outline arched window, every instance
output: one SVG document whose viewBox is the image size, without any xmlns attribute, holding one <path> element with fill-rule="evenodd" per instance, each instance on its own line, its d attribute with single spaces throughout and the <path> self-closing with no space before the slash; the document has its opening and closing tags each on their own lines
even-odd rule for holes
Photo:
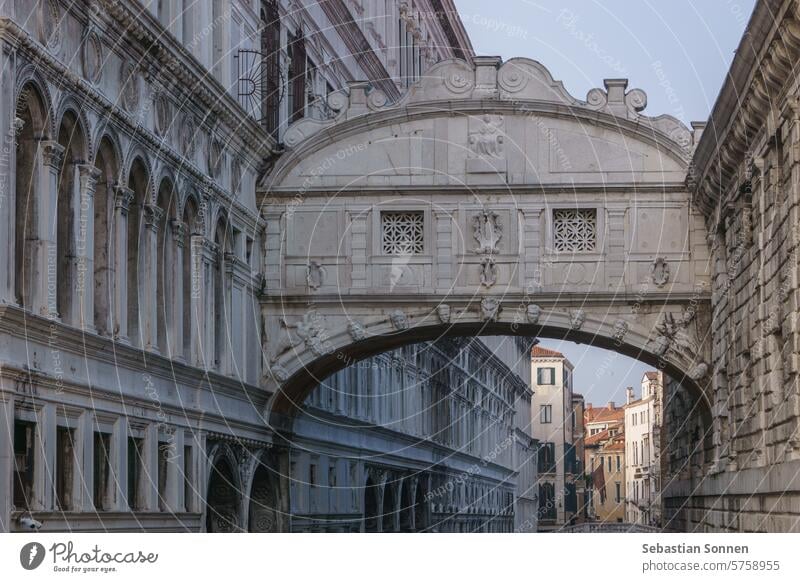
<svg viewBox="0 0 800 582">
<path fill-rule="evenodd" d="M 182 306 L 183 344 L 182 348 L 185 360 L 189 363 L 193 362 L 192 346 L 194 341 L 193 322 L 192 300 L 200 295 L 199 269 L 193 272 L 192 265 L 193 260 L 200 260 L 193 257 L 194 250 L 191 244 L 192 234 L 202 234 L 202 230 L 198 228 L 198 207 L 194 198 L 190 196 L 185 205 L 182 219 L 186 229 L 186 238 L 182 258 L 181 272 L 183 283 L 182 291 L 183 297 Z M 199 330 L 199 325 L 194 326 Z"/>
<path fill-rule="evenodd" d="M 175 210 L 177 202 L 174 184 L 171 180 L 163 178 L 159 187 L 157 199 L 157 205 L 161 210 L 157 231 L 156 286 L 156 343 L 162 355 L 171 356 L 179 352 L 179 346 L 169 345 L 174 337 L 174 276 L 179 272 L 174 263 L 175 259 L 175 235 L 173 231 L 174 226 Z"/>
<path fill-rule="evenodd" d="M 56 300 L 57 310 L 63 321 L 72 324 L 79 324 L 80 318 L 78 296 L 75 292 L 78 281 L 78 247 L 81 243 L 75 228 L 78 223 L 76 219 L 81 202 L 80 183 L 77 166 L 85 161 L 85 139 L 76 115 L 71 111 L 64 114 L 58 132 L 58 142 L 64 149 L 64 156 L 58 181 L 58 189 L 56 237 L 57 252 L 56 281 L 48 281 L 48 288 L 56 289 Z M 45 271 L 48 278 L 52 277 L 52 272 L 50 268 Z M 84 288 L 85 293 L 91 291 Z"/>
<path fill-rule="evenodd" d="M 141 262 L 140 251 L 143 247 L 143 210 L 146 202 L 149 178 L 147 170 L 143 162 L 137 158 L 132 165 L 128 181 L 128 186 L 133 192 L 133 198 L 128 212 L 127 235 L 127 299 L 128 331 L 130 340 L 134 345 L 143 346 L 142 334 L 143 330 L 139 306 L 141 286 L 139 277 Z"/>
<path fill-rule="evenodd" d="M 114 188 L 118 173 L 118 163 L 114 148 L 108 138 L 103 138 L 95 158 L 95 167 L 100 171 L 94 197 L 94 218 L 93 222 L 94 234 L 94 327 L 100 335 L 111 335 L 111 312 L 116 266 L 113 259 L 113 246 L 111 225 L 113 220 L 114 202 Z"/>
<path fill-rule="evenodd" d="M 36 261 L 39 236 L 37 228 L 40 214 L 39 202 L 36 193 L 40 190 L 38 148 L 39 140 L 46 135 L 48 120 L 48 111 L 41 96 L 32 85 L 25 85 L 21 91 L 16 107 L 18 126 L 15 172 L 16 183 L 15 196 L 16 200 L 14 242 L 14 292 L 17 303 L 26 308 L 32 307 L 33 296 L 36 279 L 36 274 L 40 267 Z"/>
</svg>

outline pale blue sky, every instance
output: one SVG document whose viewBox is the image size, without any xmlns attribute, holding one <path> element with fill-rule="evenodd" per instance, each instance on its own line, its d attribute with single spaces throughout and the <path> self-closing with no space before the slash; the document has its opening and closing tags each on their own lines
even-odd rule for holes
<svg viewBox="0 0 800 582">
<path fill-rule="evenodd" d="M 672 114 L 685 122 L 706 120 L 715 100 L 754 5 L 754 0 L 595 0 L 454 0 L 478 54 L 499 55 L 505 59 L 523 55 L 541 62 L 576 98 L 583 99 L 592 87 L 603 87 L 603 78 L 629 78 L 629 88 L 642 88 L 648 95 L 648 106 L 644 113 L 649 115 Z"/>
<path fill-rule="evenodd" d="M 505 59 L 521 55 L 540 61 L 576 98 L 583 99 L 591 88 L 602 87 L 604 78 L 629 78 L 629 88 L 642 88 L 648 95 L 647 115 L 671 114 L 685 122 L 706 120 L 717 96 L 754 5 L 754 0 L 495 0 L 454 0 L 478 54 L 501 56 Z M 588 346 L 543 339 L 540 345 L 563 352 L 576 367 L 574 386 L 591 404 L 602 405 L 613 399 L 618 405 L 624 403 L 626 386 L 634 386 L 638 395 L 642 373 L 650 368 L 630 358 Z"/>
</svg>

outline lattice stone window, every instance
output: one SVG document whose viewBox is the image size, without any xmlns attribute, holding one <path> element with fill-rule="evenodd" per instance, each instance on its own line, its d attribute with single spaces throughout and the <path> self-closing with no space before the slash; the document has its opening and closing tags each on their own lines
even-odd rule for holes
<svg viewBox="0 0 800 582">
<path fill-rule="evenodd" d="M 381 245 L 383 254 L 390 255 L 418 255 L 424 253 L 424 213 L 420 211 L 389 211 L 381 213 L 381 230 L 382 234 Z"/>
<path fill-rule="evenodd" d="M 597 209 L 556 209 L 553 214 L 553 240 L 555 252 L 569 252 L 592 251 L 596 250 L 597 244 Z"/>
</svg>

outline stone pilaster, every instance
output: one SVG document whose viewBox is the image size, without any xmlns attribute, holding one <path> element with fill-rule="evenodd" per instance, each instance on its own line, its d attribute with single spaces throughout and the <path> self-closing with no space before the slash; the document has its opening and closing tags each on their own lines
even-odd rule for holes
<svg viewBox="0 0 800 582">
<path fill-rule="evenodd" d="M 367 257 L 369 253 L 368 249 L 367 232 L 367 218 L 371 213 L 355 211 L 351 213 L 351 224 L 350 229 L 351 235 L 352 283 L 352 287 L 362 289 L 367 287 Z"/>
<path fill-rule="evenodd" d="M 58 316 L 56 295 L 58 287 L 57 274 L 57 238 L 56 234 L 57 216 L 58 184 L 59 175 L 64 158 L 64 148 L 55 141 L 42 141 L 39 148 L 40 160 L 40 178 L 37 182 L 40 186 L 36 222 L 29 227 L 35 231 L 36 247 L 34 265 L 31 276 L 33 284 L 32 291 L 31 310 L 42 316 L 53 318 Z"/>
<path fill-rule="evenodd" d="M 184 511 L 184 489 L 183 485 L 184 475 L 184 434 L 182 430 L 176 430 L 171 437 L 170 450 L 167 461 L 167 469 L 165 499 L 167 510 L 171 512 L 176 513 Z"/>
<path fill-rule="evenodd" d="M 100 171 L 92 165 L 81 163 L 78 167 L 79 177 L 79 200 L 75 214 L 76 222 L 73 231 L 75 237 L 74 244 L 77 265 L 75 270 L 76 298 L 73 303 L 78 310 L 77 319 L 72 322 L 86 330 L 94 331 L 94 197 L 97 181 L 100 175 Z"/>
<path fill-rule="evenodd" d="M 156 511 L 159 509 L 158 494 L 158 469 L 159 439 L 158 424 L 151 424 L 146 428 L 143 446 L 142 471 L 145 478 L 140 490 L 142 505 L 143 509 L 147 511 Z"/>
<path fill-rule="evenodd" d="M 129 188 L 117 185 L 114 189 L 115 197 L 114 204 L 114 224 L 113 229 L 115 238 L 113 247 L 114 251 L 113 261 L 115 265 L 113 286 L 113 290 L 112 323 L 113 335 L 116 340 L 125 343 L 129 343 L 128 332 L 128 291 L 127 263 L 128 255 L 127 241 L 128 231 L 128 217 L 130 206 L 134 199 L 134 192 Z"/>
<path fill-rule="evenodd" d="M 75 432 L 75 452 L 76 468 L 73 472 L 73 502 L 75 511 L 94 511 L 93 489 L 94 473 L 94 433 L 93 429 L 94 421 L 94 416 L 91 410 L 86 410 L 80 415 Z"/>
<path fill-rule="evenodd" d="M 14 383 L 0 377 L 0 435 L 14 435 L 14 419 L 15 395 L 10 390 Z M 11 508 L 13 501 L 13 482 L 11 478 L 4 477 L 0 482 L 0 533 L 6 533 L 10 531 Z M 13 438 L 1 438 L 0 443 L 0 475 L 7 476 L 13 475 L 15 464 Z M 10 391 L 5 391 L 6 387 Z"/>
<path fill-rule="evenodd" d="M 626 263 L 625 250 L 625 218 L 626 210 L 614 208 L 608 210 L 608 225 L 607 229 L 608 235 L 606 247 L 607 247 L 606 274 L 608 289 L 619 290 L 624 289 L 626 284 L 625 275 L 625 267 Z"/>
<path fill-rule="evenodd" d="M 202 349 L 202 361 L 207 369 L 215 368 L 215 356 L 214 352 L 216 331 L 215 326 L 214 307 L 215 299 L 214 295 L 215 285 L 220 283 L 213 280 L 215 273 L 215 266 L 219 260 L 219 246 L 208 239 L 203 239 L 202 267 L 203 275 L 202 296 L 203 308 L 200 321 L 205 322 L 200 332 L 203 338 Z"/>
<path fill-rule="evenodd" d="M 434 283 L 436 288 L 442 292 L 446 292 L 453 286 L 453 262 L 454 258 L 452 230 L 454 218 L 450 212 L 443 210 L 434 210 L 435 224 L 436 266 L 436 279 Z"/>
<path fill-rule="evenodd" d="M 56 453 L 56 413 L 55 404 L 45 403 L 37 413 L 37 420 L 34 459 L 33 501 L 32 508 L 36 510 L 50 511 L 54 509 L 54 499 L 55 495 L 54 484 Z"/>
<path fill-rule="evenodd" d="M 129 510 L 128 497 L 129 492 L 127 488 L 128 482 L 127 476 L 128 472 L 127 454 L 128 418 L 123 416 L 118 418 L 114 424 L 110 440 L 109 458 L 111 473 L 109 477 L 109 489 L 113 490 L 112 505 L 116 511 L 125 511 Z"/>
<path fill-rule="evenodd" d="M 524 262 L 524 288 L 527 293 L 534 293 L 544 285 L 544 277 L 543 268 L 540 260 L 542 255 L 540 238 L 541 238 L 541 209 L 526 209 L 524 211 L 522 236 L 524 252 L 523 258 Z"/>
<path fill-rule="evenodd" d="M 159 232 L 164 216 L 164 210 L 154 205 L 145 205 L 144 210 L 144 224 L 143 249 L 140 276 L 140 300 L 139 313 L 143 326 L 142 333 L 144 348 L 150 351 L 159 352 L 158 331 L 159 319 L 163 317 L 163 313 L 159 313 L 157 294 L 159 278 L 158 267 L 158 240 Z"/>
<path fill-rule="evenodd" d="M 276 213 L 272 212 L 263 214 L 266 225 L 265 229 L 263 261 L 262 270 L 265 276 L 267 290 L 281 288 L 282 268 L 281 260 L 282 254 L 282 226 L 283 218 L 281 213 Z"/>
</svg>

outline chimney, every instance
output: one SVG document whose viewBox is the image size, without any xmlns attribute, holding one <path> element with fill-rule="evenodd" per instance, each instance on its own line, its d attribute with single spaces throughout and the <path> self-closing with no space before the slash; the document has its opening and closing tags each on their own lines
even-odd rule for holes
<svg viewBox="0 0 800 582">
<path fill-rule="evenodd" d="M 626 391 L 627 401 L 626 403 L 629 404 L 634 400 L 634 396 L 633 389 L 632 387 L 627 387 Z"/>
<path fill-rule="evenodd" d="M 615 403 L 613 401 L 609 401 L 608 405 L 608 409 L 611 410 L 613 410 L 615 407 Z"/>
</svg>

